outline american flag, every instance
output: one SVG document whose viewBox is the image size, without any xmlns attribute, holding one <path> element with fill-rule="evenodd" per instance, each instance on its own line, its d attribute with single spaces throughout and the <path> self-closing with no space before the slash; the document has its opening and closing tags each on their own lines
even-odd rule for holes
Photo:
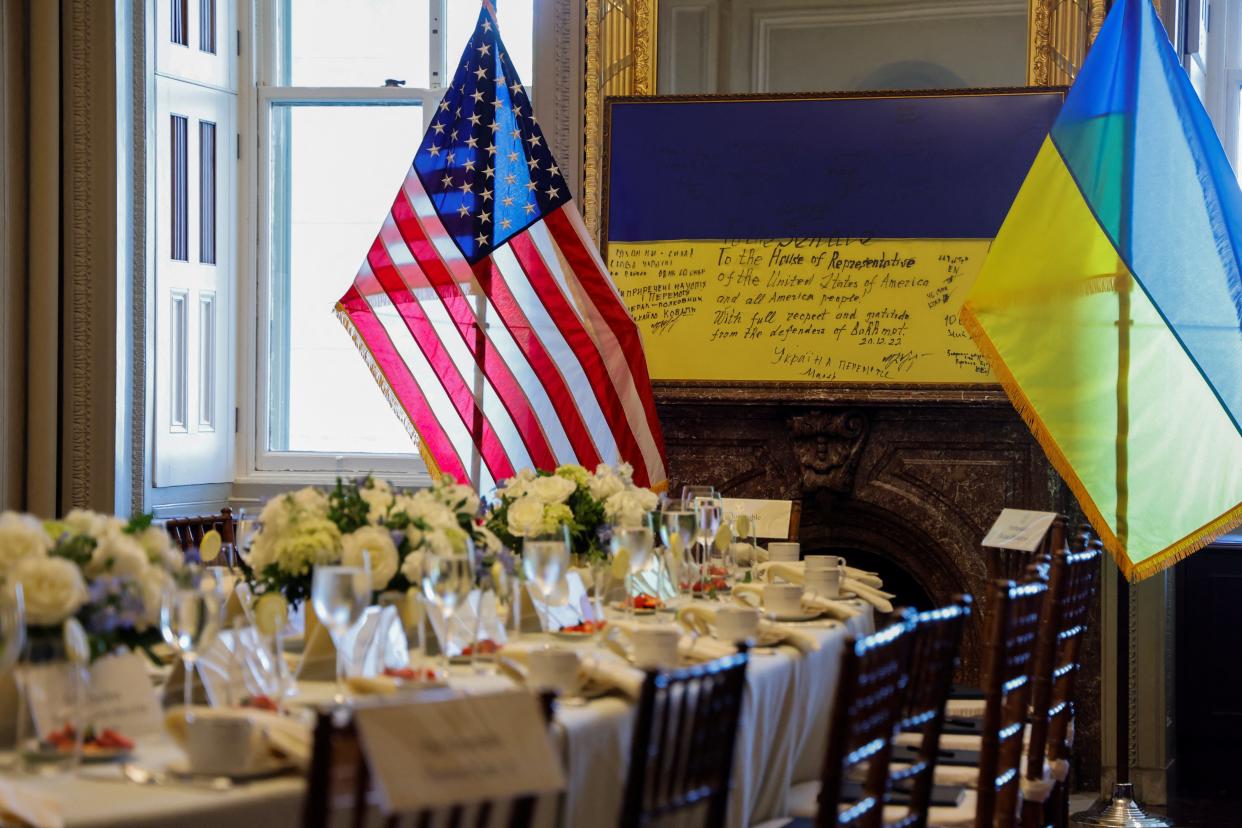
<svg viewBox="0 0 1242 828">
<path fill-rule="evenodd" d="M 459 66 L 373 244 L 337 311 L 399 416 L 417 437 L 428 464 L 486 491 L 524 466 L 550 470 L 561 464 L 632 463 L 638 485 L 656 485 L 665 480 L 662 438 L 639 334 L 592 243 L 534 115 L 530 101 L 499 36 L 494 11 L 485 3 Z"/>
</svg>

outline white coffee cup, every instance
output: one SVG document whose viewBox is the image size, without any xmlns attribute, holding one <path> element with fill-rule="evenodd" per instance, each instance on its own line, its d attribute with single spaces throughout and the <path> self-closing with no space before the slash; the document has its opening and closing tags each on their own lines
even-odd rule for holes
<svg viewBox="0 0 1242 828">
<path fill-rule="evenodd" d="M 575 696 L 581 688 L 580 663 L 578 654 L 571 650 L 552 647 L 533 649 L 528 655 L 528 687 L 538 690 L 551 690 L 563 696 Z"/>
<path fill-rule="evenodd" d="M 723 641 L 734 642 L 748 640 L 755 638 L 759 629 L 760 612 L 757 608 L 730 605 L 725 605 L 718 609 L 715 616 L 716 637 Z"/>
<path fill-rule="evenodd" d="M 800 585 L 792 584 L 770 584 L 763 585 L 763 601 L 765 609 L 779 616 L 788 616 L 801 614 L 801 601 L 805 589 Z"/>
<path fill-rule="evenodd" d="M 840 567 L 832 568 L 814 569 L 808 567 L 805 573 L 805 586 L 806 590 L 824 598 L 835 599 L 840 597 L 844 572 Z"/>
<path fill-rule="evenodd" d="M 256 770 L 267 758 L 267 742 L 264 732 L 247 718 L 241 716 L 211 715 L 197 715 L 186 723 L 186 750 L 191 770 L 195 773 L 207 775 L 228 775 Z"/>
<path fill-rule="evenodd" d="M 768 543 L 768 549 L 769 561 L 774 562 L 797 562 L 800 557 L 800 543 L 796 542 L 774 542 Z"/>
<path fill-rule="evenodd" d="M 678 649 L 681 633 L 679 627 L 663 624 L 641 625 L 634 629 L 631 636 L 633 644 L 635 666 L 644 669 L 668 669 L 676 666 L 678 662 Z"/>
<path fill-rule="evenodd" d="M 833 555 L 808 555 L 804 560 L 805 567 L 807 571 L 829 569 L 840 569 L 845 567 L 845 559 L 839 556 Z"/>
</svg>

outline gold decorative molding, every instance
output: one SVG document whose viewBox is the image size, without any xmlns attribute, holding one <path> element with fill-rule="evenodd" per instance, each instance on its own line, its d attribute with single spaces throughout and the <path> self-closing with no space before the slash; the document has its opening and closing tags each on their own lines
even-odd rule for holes
<svg viewBox="0 0 1242 828">
<path fill-rule="evenodd" d="M 654 95 L 656 89 L 658 0 L 585 0 L 586 18 L 583 167 L 580 203 L 587 227 L 597 240 L 599 236 L 603 161 L 603 101 L 606 96 Z M 1107 0 L 1029 0 L 1027 82 L 1031 86 L 1064 86 L 1072 83 L 1107 14 Z"/>
<path fill-rule="evenodd" d="M 585 94 L 584 109 L 584 144 L 581 204 L 586 225 L 597 241 L 599 236 L 600 198 L 603 147 L 602 143 L 603 101 L 606 96 L 654 94 L 656 71 L 655 55 L 658 12 L 658 0 L 586 0 Z"/>
<path fill-rule="evenodd" d="M 1031 0 L 1029 17 L 1028 84 L 1039 86 L 1072 84 L 1085 58 L 1087 50 L 1099 32 L 1107 12 L 1106 0 Z"/>
</svg>

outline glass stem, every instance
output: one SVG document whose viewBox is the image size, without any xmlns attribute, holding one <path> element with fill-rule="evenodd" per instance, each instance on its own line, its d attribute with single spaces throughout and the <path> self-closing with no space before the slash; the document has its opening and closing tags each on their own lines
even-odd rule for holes
<svg viewBox="0 0 1242 828">
<path fill-rule="evenodd" d="M 191 709 L 193 693 L 194 659 L 187 657 L 183 657 L 183 671 L 184 675 L 183 688 L 183 694 L 184 716 L 188 722 L 191 717 Z"/>
<path fill-rule="evenodd" d="M 450 662 L 448 651 L 449 645 L 452 639 L 452 617 L 451 612 L 445 609 L 443 613 L 444 632 L 443 641 L 440 642 L 440 650 L 439 659 L 442 671 L 446 678 L 449 672 Z"/>
<path fill-rule="evenodd" d="M 481 623 L 482 619 L 484 604 L 484 598 L 486 593 L 480 591 L 472 639 L 472 643 L 470 661 L 470 665 L 473 672 L 479 672 L 481 667 L 480 655 L 479 651 L 480 647 L 480 634 L 482 627 Z"/>
<path fill-rule="evenodd" d="M 333 640 L 336 657 L 336 690 L 338 702 L 343 704 L 345 699 L 345 658 L 343 649 L 337 642 L 341 636 L 334 636 Z"/>
</svg>

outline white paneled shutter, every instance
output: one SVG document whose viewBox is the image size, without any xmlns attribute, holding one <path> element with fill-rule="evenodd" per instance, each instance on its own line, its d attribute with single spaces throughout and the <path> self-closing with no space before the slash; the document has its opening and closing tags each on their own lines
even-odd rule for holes
<svg viewBox="0 0 1242 828">
<path fill-rule="evenodd" d="M 156 17 L 155 206 L 155 284 L 153 484 L 160 487 L 232 481 L 234 434 L 233 342 L 235 338 L 233 290 L 236 266 L 236 195 L 238 139 L 236 129 L 238 65 L 234 0 L 155 0 Z"/>
</svg>

